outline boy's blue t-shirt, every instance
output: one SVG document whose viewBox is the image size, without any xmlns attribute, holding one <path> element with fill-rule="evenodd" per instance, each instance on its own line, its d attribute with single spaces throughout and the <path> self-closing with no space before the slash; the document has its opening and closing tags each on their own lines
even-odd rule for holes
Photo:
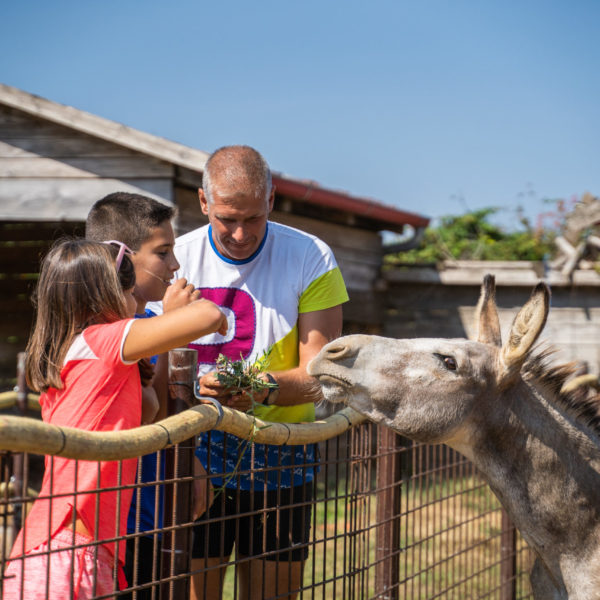
<svg viewBox="0 0 600 600">
<path fill-rule="evenodd" d="M 152 485 L 134 490 L 128 518 L 127 529 L 129 533 L 148 531 L 163 528 L 163 508 L 164 486 Z M 164 480 L 165 465 L 164 452 L 147 454 L 141 457 L 141 482 L 145 483 Z M 135 315 L 136 318 L 149 318 L 157 315 L 147 308 L 144 315 Z M 158 515 L 155 516 L 156 494 L 157 487 L 159 491 Z M 138 495 L 140 496 L 139 511 L 139 525 L 136 529 L 136 523 L 138 508 Z M 150 357 L 151 364 L 156 364 L 157 356 Z M 160 468 L 157 472 L 157 455 L 160 455 Z"/>
</svg>

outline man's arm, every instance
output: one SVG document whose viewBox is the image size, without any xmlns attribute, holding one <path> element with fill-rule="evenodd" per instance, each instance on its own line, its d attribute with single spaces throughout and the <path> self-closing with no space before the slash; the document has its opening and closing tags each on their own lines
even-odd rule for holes
<svg viewBox="0 0 600 600">
<path fill-rule="evenodd" d="M 315 379 L 308 375 L 306 369 L 308 362 L 315 357 L 324 345 L 341 335 L 342 327 L 342 306 L 340 305 L 327 309 L 299 314 L 298 322 L 299 342 L 299 366 L 289 370 L 270 373 L 278 383 L 280 390 L 275 404 L 285 406 L 301 404 L 312 401 L 317 402 L 322 399 L 320 387 L 316 385 Z"/>
</svg>

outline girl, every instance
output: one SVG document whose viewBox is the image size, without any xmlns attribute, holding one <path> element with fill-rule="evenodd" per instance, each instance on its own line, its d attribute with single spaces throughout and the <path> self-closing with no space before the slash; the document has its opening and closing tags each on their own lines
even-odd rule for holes
<svg viewBox="0 0 600 600">
<path fill-rule="evenodd" d="M 137 361 L 148 356 L 161 353 L 212 332 L 227 333 L 227 319 L 217 306 L 208 300 L 196 300 L 190 289 L 188 304 L 152 319 L 132 319 L 135 303 L 132 294 L 135 277 L 127 246 L 118 242 L 100 243 L 83 240 L 66 240 L 57 244 L 44 259 L 37 288 L 35 325 L 27 347 L 26 373 L 30 387 L 41 392 L 42 419 L 49 423 L 94 431 L 111 431 L 139 427 L 141 419 L 141 387 Z M 114 592 L 113 573 L 117 564 L 120 588 L 126 586 L 122 571 L 125 542 L 94 544 L 94 540 L 108 540 L 125 534 L 132 490 L 98 491 L 135 484 L 136 459 L 100 463 L 46 456 L 42 488 L 14 545 L 4 581 L 4 599 L 67 598 L 85 599 Z"/>
</svg>

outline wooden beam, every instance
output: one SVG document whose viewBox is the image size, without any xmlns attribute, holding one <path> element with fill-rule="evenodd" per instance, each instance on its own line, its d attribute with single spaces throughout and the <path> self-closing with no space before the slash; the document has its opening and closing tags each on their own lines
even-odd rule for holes
<svg viewBox="0 0 600 600">
<path fill-rule="evenodd" d="M 4 104 L 20 111 L 79 131 L 154 157 L 195 170 L 202 169 L 209 155 L 204 152 L 143 132 L 75 108 L 50 101 L 4 84 L 0 84 L 0 103 Z"/>
<path fill-rule="evenodd" d="M 0 221 L 31 221 L 40 220 L 61 221 L 84 221 L 93 203 L 111 192 L 122 191 L 143 194 L 172 205 L 173 197 L 173 188 L 171 179 L 127 178 L 123 179 L 107 178 L 63 178 L 59 179 L 47 178 L 32 179 L 28 178 L 8 178 L 3 180 L 0 189 Z"/>
<path fill-rule="evenodd" d="M 174 174 L 174 166 L 145 156 L 101 157 L 88 158 L 68 157 L 57 159 L 33 156 L 31 157 L 5 157 L 0 160 L 0 178 L 113 178 L 117 179 L 126 178 L 172 178 Z"/>
</svg>

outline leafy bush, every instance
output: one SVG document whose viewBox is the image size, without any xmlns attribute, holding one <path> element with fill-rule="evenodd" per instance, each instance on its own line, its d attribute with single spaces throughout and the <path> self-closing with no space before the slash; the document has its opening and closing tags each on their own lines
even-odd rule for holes
<svg viewBox="0 0 600 600">
<path fill-rule="evenodd" d="M 533 229 L 526 218 L 519 219 L 524 230 L 511 232 L 504 231 L 501 227 L 490 222 L 489 218 L 498 211 L 494 208 L 486 208 L 460 215 L 442 217 L 439 226 L 427 229 L 419 248 L 386 256 L 387 264 L 408 263 L 435 263 L 445 260 L 520 260 L 539 261 L 550 256 L 554 249 L 553 242 L 556 232 L 544 229 Z"/>
</svg>

